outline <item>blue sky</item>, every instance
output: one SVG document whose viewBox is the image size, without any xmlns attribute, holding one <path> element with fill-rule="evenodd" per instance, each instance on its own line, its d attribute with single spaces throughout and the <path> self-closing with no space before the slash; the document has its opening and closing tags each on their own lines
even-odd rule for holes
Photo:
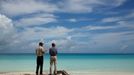
<svg viewBox="0 0 134 75">
<path fill-rule="evenodd" d="M 41 41 L 45 43 L 45 48 L 48 49 L 51 45 L 52 42 L 55 42 L 57 46 L 59 52 L 64 53 L 134 53 L 134 1 L 132 0 L 0 0 L 0 49 L 0 53 L 31 53 L 35 52 L 35 48 L 39 45 L 37 43 Z"/>
</svg>

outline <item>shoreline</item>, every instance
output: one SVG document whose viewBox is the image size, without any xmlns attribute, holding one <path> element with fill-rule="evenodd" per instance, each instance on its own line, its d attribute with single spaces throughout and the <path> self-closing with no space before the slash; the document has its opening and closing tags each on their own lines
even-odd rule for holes
<svg viewBox="0 0 134 75">
<path fill-rule="evenodd" d="M 94 55 L 134 55 L 134 53 L 58 53 L 61 54 L 79 54 L 77 55 L 81 54 Z M 26 55 L 30 54 L 35 55 L 35 53 L 0 53 L 0 55 L 15 55 L 13 54 L 18 55 L 19 55 L 28 54 Z M 44 53 L 47 54 L 49 55 L 49 53 Z"/>
<path fill-rule="evenodd" d="M 70 73 L 69 71 L 69 75 L 134 75 L 134 72 L 83 72 L 75 71 L 71 71 Z M 35 73 L 33 72 L 0 72 L 0 75 L 35 75 Z M 48 72 L 43 72 L 43 75 L 48 75 Z"/>
</svg>

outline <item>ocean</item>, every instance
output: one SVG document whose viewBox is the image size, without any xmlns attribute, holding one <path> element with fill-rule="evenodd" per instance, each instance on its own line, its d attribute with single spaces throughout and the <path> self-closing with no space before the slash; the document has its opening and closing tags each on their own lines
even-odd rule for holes
<svg viewBox="0 0 134 75">
<path fill-rule="evenodd" d="M 65 70 L 69 72 L 75 71 L 80 72 L 134 72 L 134 55 L 132 54 L 72 54 L 64 53 L 62 54 L 58 54 L 58 59 L 57 66 L 58 70 Z M 35 72 L 36 66 L 36 55 L 34 54 L 0 54 L 0 72 Z M 46 54 L 44 56 L 44 63 L 43 70 L 45 71 L 49 71 L 49 56 L 50 55 Z"/>
</svg>

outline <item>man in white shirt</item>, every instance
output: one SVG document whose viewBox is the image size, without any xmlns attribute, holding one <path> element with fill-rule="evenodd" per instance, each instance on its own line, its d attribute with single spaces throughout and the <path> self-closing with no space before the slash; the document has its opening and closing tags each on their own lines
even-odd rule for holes
<svg viewBox="0 0 134 75">
<path fill-rule="evenodd" d="M 43 43 L 41 42 L 39 42 L 39 45 L 36 50 L 37 62 L 36 71 L 36 75 L 38 75 L 38 71 L 40 67 L 40 75 L 43 75 L 42 70 L 43 72 L 43 55 L 45 52 L 45 48 L 44 50 Z"/>
</svg>

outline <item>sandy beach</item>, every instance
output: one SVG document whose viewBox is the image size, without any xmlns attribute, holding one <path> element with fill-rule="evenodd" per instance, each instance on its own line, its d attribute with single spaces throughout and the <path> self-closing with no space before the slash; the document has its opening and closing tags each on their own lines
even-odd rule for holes
<svg viewBox="0 0 134 75">
<path fill-rule="evenodd" d="M 134 75 L 134 73 L 126 72 L 92 72 L 84 73 L 77 72 L 69 74 L 72 75 Z"/>
<path fill-rule="evenodd" d="M 134 72 L 72 72 L 70 73 L 68 74 L 70 75 L 134 75 Z M 33 72 L 1 72 L 0 75 L 35 75 L 35 73 Z M 44 72 L 43 75 L 48 75 L 48 73 Z"/>
</svg>

